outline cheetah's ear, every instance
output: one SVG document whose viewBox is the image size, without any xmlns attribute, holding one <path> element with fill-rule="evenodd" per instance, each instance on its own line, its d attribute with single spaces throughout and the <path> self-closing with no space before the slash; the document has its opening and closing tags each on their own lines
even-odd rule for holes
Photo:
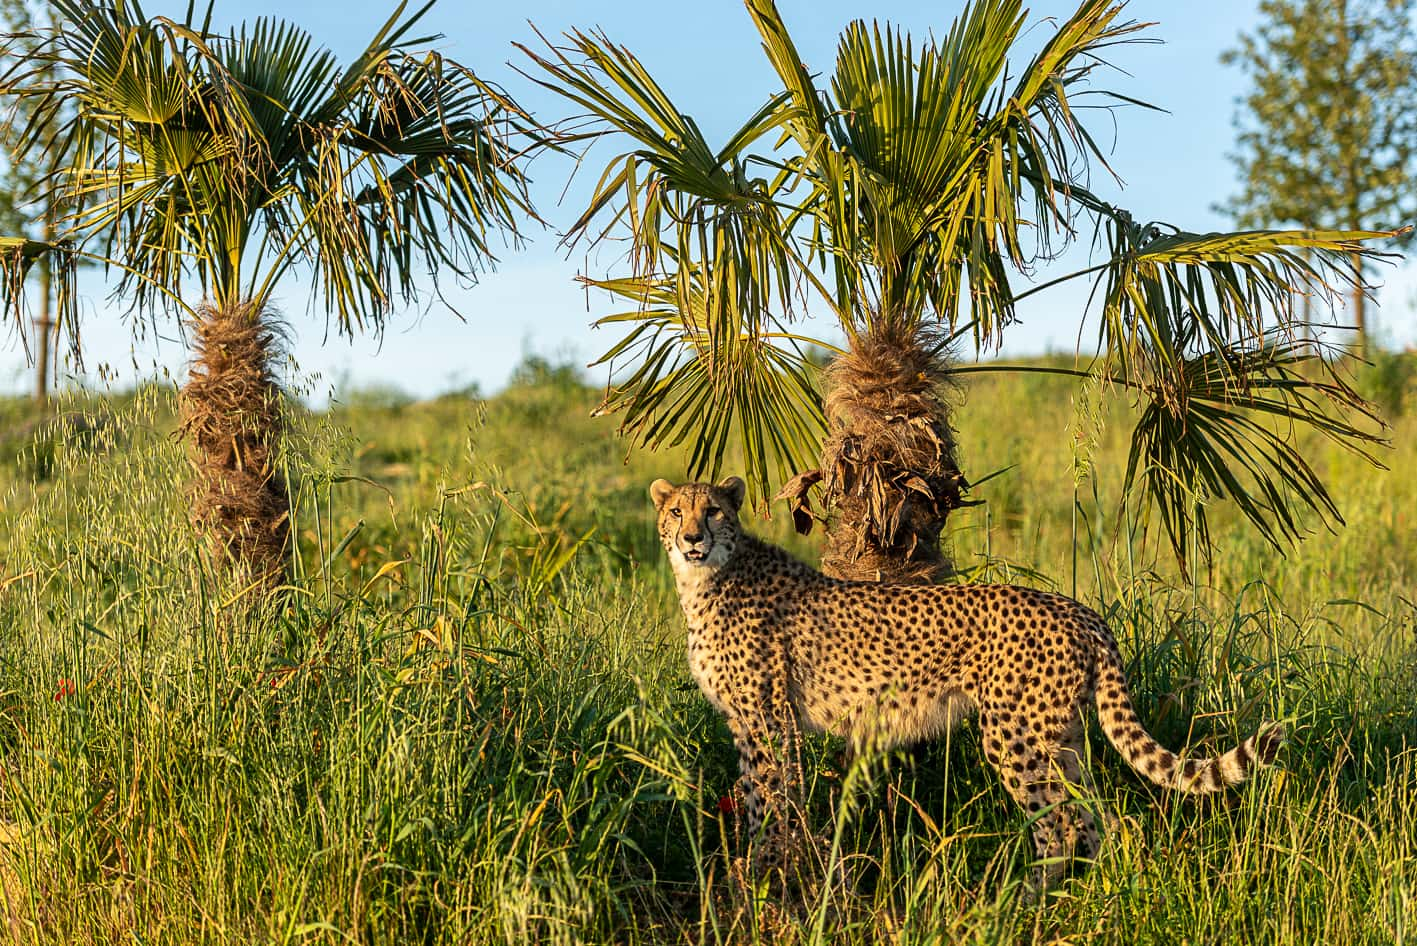
<svg viewBox="0 0 1417 946">
<path fill-rule="evenodd" d="M 651 483 L 649 491 L 656 508 L 662 507 L 664 503 L 674 491 L 675 487 L 666 479 L 660 478 Z"/>
<path fill-rule="evenodd" d="M 736 513 L 741 508 L 745 498 L 746 490 L 746 485 L 743 479 L 735 476 L 724 480 L 717 487 L 726 494 Z"/>
</svg>

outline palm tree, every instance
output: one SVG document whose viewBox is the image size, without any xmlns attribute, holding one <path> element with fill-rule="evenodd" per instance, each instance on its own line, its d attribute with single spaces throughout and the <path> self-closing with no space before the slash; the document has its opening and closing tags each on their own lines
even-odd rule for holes
<svg viewBox="0 0 1417 946">
<path fill-rule="evenodd" d="M 472 278 L 495 260 L 489 235 L 502 230 L 516 240 L 518 218 L 531 211 L 522 174 L 506 142 L 522 116 L 511 101 L 458 63 L 415 48 L 437 38 L 409 36 L 430 2 L 406 16 L 402 3 L 359 56 L 343 66 L 302 31 L 284 22 L 262 19 L 224 35 L 211 31 L 211 7 L 201 21 L 146 17 L 136 2 L 99 4 L 55 0 L 55 26 L 31 38 L 36 48 L 5 76 L 5 90 L 30 102 L 19 146 L 81 155 L 46 182 L 60 206 L 71 207 L 53 241 L 10 240 L 5 296 L 16 305 L 23 269 L 49 249 L 61 266 L 92 257 L 119 273 L 117 291 L 146 316 L 180 314 L 190 323 L 193 362 L 180 402 L 196 474 L 192 513 L 221 554 L 263 575 L 279 574 L 288 539 L 288 500 L 273 457 L 281 427 L 279 392 L 271 370 L 282 332 L 271 311 L 275 286 L 293 267 L 309 269 L 313 290 L 344 333 L 381 326 L 394 305 L 414 299 L 419 276 L 451 272 Z M 194 277 L 204 301 L 186 301 Z"/>
<path fill-rule="evenodd" d="M 1304 508 L 1335 521 L 1340 514 L 1326 487 L 1272 419 L 1299 421 L 1360 452 L 1375 441 L 1365 402 L 1329 371 L 1318 346 L 1293 337 L 1292 292 L 1323 293 L 1353 272 L 1346 261 L 1373 232 L 1260 232 L 1197 234 L 1164 224 L 1144 224 L 1094 195 L 1087 186 L 1093 169 L 1109 170 L 1085 122 L 1088 102 L 1108 107 L 1130 101 L 1089 85 L 1109 46 L 1132 41 L 1142 25 L 1121 20 L 1114 0 L 1085 0 L 1025 65 L 1009 64 L 1026 22 L 1019 0 L 971 0 L 942 40 L 919 43 L 891 27 L 854 22 L 841 36 L 834 70 L 822 88 L 804 66 L 772 0 L 745 0 L 782 87 L 723 146 L 714 148 L 634 56 L 601 33 L 570 32 L 568 46 L 529 50 L 532 78 L 574 103 L 591 122 L 563 138 L 629 142 L 609 163 L 566 241 L 626 238 L 632 275 L 586 281 L 632 303 L 632 310 L 600 320 L 627 330 L 601 361 L 613 370 L 603 411 L 623 413 L 623 430 L 643 445 L 691 443 L 690 475 L 716 474 L 730 442 L 738 441 L 760 506 L 781 483 L 802 529 L 811 525 L 807 490 L 820 479 L 828 514 L 823 569 L 838 576 L 905 581 L 935 580 L 950 571 L 937 539 L 968 485 L 956 463 L 947 381 L 973 369 L 949 358 L 951 344 L 989 351 L 1013 321 L 1018 301 L 1070 279 L 1089 280 L 1101 305 L 1097 355 L 1086 368 L 1057 370 L 1131 393 L 1141 404 L 1125 483 L 1141 485 L 1182 562 L 1193 539 L 1208 546 L 1204 499 L 1229 498 L 1277 546 L 1300 537 Z M 1107 258 L 1084 271 L 1038 283 L 1032 274 L 1074 241 L 1090 237 Z M 832 348 L 792 325 L 807 313 L 827 313 L 846 341 L 823 374 L 813 370 L 812 351 Z"/>
</svg>

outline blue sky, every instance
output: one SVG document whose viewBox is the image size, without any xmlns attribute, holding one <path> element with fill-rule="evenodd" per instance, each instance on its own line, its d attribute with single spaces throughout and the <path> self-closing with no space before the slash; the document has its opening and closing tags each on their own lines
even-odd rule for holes
<svg viewBox="0 0 1417 946">
<path fill-rule="evenodd" d="M 422 397 L 474 383 L 493 392 L 527 352 L 584 364 L 614 341 L 608 333 L 591 331 L 590 321 L 611 310 L 603 298 L 589 297 L 573 281 L 579 271 L 602 275 L 615 264 L 614 253 L 566 255 L 550 232 L 535 232 L 525 250 L 504 252 L 497 270 L 469 289 L 445 285 L 445 296 L 462 319 L 438 303 L 394 316 L 382 338 L 346 339 L 327 332 L 323 314 L 310 308 L 307 285 L 290 277 L 277 289 L 277 301 L 291 325 L 295 363 L 285 379 L 318 401 L 353 386 L 390 383 Z M 1222 229 L 1228 222 L 1211 208 L 1236 190 L 1234 168 L 1224 155 L 1233 147 L 1234 100 L 1246 90 L 1242 74 L 1218 63 L 1219 54 L 1256 23 L 1255 3 L 1245 0 L 1201 0 L 1195 4 L 1133 0 L 1124 16 L 1158 23 L 1145 34 L 1162 42 L 1119 50 L 1105 86 L 1168 110 L 1162 113 L 1129 108 L 1118 113 L 1111 162 L 1126 186 L 1096 188 L 1141 218 L 1164 220 L 1192 230 Z M 443 0 L 425 17 L 423 33 L 443 33 L 437 48 L 508 88 L 524 105 L 543 117 L 565 115 L 562 102 L 518 76 L 507 63 L 523 59 L 511 43 L 537 43 L 529 21 L 549 37 L 572 27 L 599 27 L 636 53 L 682 109 L 695 117 L 711 140 L 721 140 L 776 87 L 747 14 L 735 0 L 696 4 L 541 0 L 486 5 Z M 152 374 L 180 376 L 186 352 L 174 324 L 136 339 L 97 276 L 84 279 L 83 340 L 89 381 L 102 372 L 123 387 Z M 918 34 L 946 31 L 959 5 L 895 0 L 779 0 L 779 7 L 809 67 L 825 71 L 833 59 L 837 34 L 849 20 L 863 15 L 894 22 Z M 357 52 L 394 8 L 391 3 L 308 2 L 304 4 L 217 0 L 217 25 L 263 15 L 287 16 L 345 58 Z M 1041 292 L 1005 338 L 1004 355 L 1074 350 L 1086 289 Z M 1404 269 L 1384 268 L 1376 318 L 1379 334 L 1398 345 L 1417 344 L 1412 277 Z M 563 227 L 576 215 L 589 167 L 561 203 L 569 165 L 544 160 L 533 167 L 535 201 L 552 227 Z M 0 390 L 26 390 L 30 372 L 12 332 L 0 341 Z M 1043 0 L 1032 5 L 1032 20 L 1068 15 L 1076 4 Z M 148 2 L 145 11 L 180 16 L 187 4 Z M 1085 244 L 1063 261 L 1075 268 L 1088 264 Z M 1050 26 L 1039 22 L 1031 36 L 1040 41 Z M 1089 327 L 1081 339 L 1085 351 L 1094 337 Z"/>
</svg>

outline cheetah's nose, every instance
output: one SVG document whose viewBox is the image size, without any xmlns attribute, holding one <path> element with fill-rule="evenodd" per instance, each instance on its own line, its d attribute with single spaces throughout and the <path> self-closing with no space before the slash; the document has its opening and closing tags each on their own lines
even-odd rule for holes
<svg viewBox="0 0 1417 946">
<path fill-rule="evenodd" d="M 692 544 L 696 544 L 703 540 L 703 535 L 698 533 L 694 534 L 685 534 L 683 537 L 685 542 Z"/>
</svg>

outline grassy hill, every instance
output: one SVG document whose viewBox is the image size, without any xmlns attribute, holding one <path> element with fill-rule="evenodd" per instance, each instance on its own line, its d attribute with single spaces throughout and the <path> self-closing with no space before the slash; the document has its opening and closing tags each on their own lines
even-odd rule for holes
<svg viewBox="0 0 1417 946">
<path fill-rule="evenodd" d="M 942 743 L 841 772 L 838 747 L 819 739 L 809 747 L 811 821 L 837 848 L 853 880 L 785 912 L 769 900 L 747 905 L 727 879 L 743 841 L 719 801 L 732 792 L 736 762 L 727 729 L 688 678 L 681 625 L 645 489 L 654 476 L 682 477 L 682 457 L 633 451 L 590 411 L 597 399 L 570 371 L 532 361 L 502 395 L 411 403 L 391 392 L 356 394 L 327 412 L 297 414 L 287 444 L 299 548 L 294 584 L 273 600 L 225 583 L 204 566 L 184 511 L 185 462 L 168 390 L 66 400 L 56 420 L 37 423 L 15 402 L 0 411 L 0 741 L 0 940 L 22 943 L 1015 943 L 1396 943 L 1412 937 L 1417 892 L 1417 486 L 1417 412 L 1409 360 L 1392 359 L 1360 379 L 1384 401 L 1392 423 L 1386 473 L 1321 442 L 1305 446 L 1339 497 L 1348 525 L 1279 556 L 1223 507 L 1214 510 L 1214 559 L 1182 576 L 1156 531 L 1118 496 L 1126 457 L 1126 409 L 1052 378 L 990 376 L 965 388 L 958 423 L 965 466 L 987 504 L 956 515 L 949 545 L 965 579 L 1014 581 L 1070 592 L 1108 616 L 1127 656 L 1141 717 L 1167 745 L 1229 746 L 1267 717 L 1286 720 L 1292 735 L 1277 770 L 1221 800 L 1200 804 L 1152 792 L 1092 733 L 1101 794 L 1122 817 L 1095 869 L 1075 878 L 1042 910 L 1017 905 L 1030 854 L 1024 821 L 982 759 L 972 725 Z M 792 537 L 783 512 L 749 526 L 814 558 L 813 540 Z"/>
</svg>

